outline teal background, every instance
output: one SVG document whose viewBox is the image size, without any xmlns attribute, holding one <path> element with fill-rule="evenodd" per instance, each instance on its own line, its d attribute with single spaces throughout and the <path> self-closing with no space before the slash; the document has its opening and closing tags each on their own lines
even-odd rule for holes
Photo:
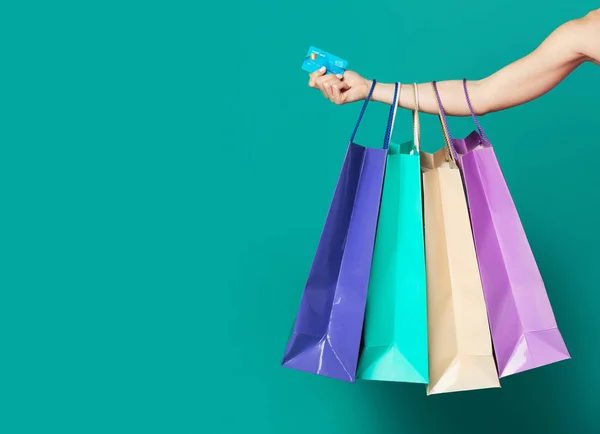
<svg viewBox="0 0 600 434">
<path fill-rule="evenodd" d="M 308 46 L 315 45 L 350 61 L 349 67 L 377 80 L 406 82 L 483 77 L 535 48 L 554 27 L 597 6 L 594 1 L 556 2 L 506 0 L 501 6 L 480 1 L 397 2 L 384 0 L 333 2 L 235 1 L 210 3 L 174 1 L 4 2 L 0 8 L 0 289 L 0 431 L 4 433 L 242 433 L 281 434 L 320 433 L 503 433 L 518 429 L 533 433 L 598 433 L 600 376 L 599 257 L 598 132 L 599 68 L 586 64 L 542 100 L 481 119 L 494 144 L 546 282 L 559 324 L 574 359 L 504 380 L 502 389 L 426 397 L 424 385 L 365 382 L 349 384 L 285 369 L 279 366 L 359 105 L 335 106 L 307 86 L 307 75 L 299 68 Z M 381 147 L 387 108 L 376 104 L 368 112 L 357 142 Z M 430 152 L 443 144 L 436 117 L 422 115 L 422 148 Z M 404 112 L 396 120 L 395 142 L 410 139 L 410 113 Z M 473 129 L 469 119 L 453 119 L 453 134 L 464 135 Z"/>
</svg>

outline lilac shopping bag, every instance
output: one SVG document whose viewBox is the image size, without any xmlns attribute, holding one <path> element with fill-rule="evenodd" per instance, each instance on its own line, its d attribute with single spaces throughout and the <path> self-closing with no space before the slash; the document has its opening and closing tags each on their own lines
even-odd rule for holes
<svg viewBox="0 0 600 434">
<path fill-rule="evenodd" d="M 361 339 L 373 250 L 388 148 L 396 110 L 394 103 L 390 111 L 383 149 L 367 148 L 354 143 L 354 139 L 375 85 L 375 80 L 365 101 L 350 140 L 341 172 L 302 297 L 293 330 L 286 349 L 282 366 L 351 382 L 355 381 Z M 398 85 L 396 85 L 394 101 L 397 97 Z"/>
<path fill-rule="evenodd" d="M 539 270 L 493 148 L 477 119 L 471 105 L 467 89 L 467 82 L 463 79 L 463 84 L 466 100 L 473 119 L 478 129 L 464 139 L 452 139 L 453 151 L 462 172 L 466 189 L 473 233 L 499 375 L 503 377 L 571 358 L 560 332 Z M 434 82 L 434 87 L 446 133 L 450 136 L 446 119 L 439 94 Z"/>
</svg>

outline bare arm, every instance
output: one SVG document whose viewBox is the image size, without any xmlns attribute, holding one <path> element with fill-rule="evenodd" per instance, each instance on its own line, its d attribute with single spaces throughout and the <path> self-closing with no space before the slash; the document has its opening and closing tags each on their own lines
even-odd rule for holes
<svg viewBox="0 0 600 434">
<path fill-rule="evenodd" d="M 586 61 L 600 64 L 600 9 L 589 13 L 583 18 L 567 22 L 556 29 L 531 53 L 481 80 L 468 82 L 469 94 L 474 111 L 480 115 L 505 109 L 526 103 L 543 95 L 552 89 L 575 69 Z M 338 104 L 350 102 L 365 98 L 371 83 L 352 72 L 346 72 L 343 78 L 327 75 L 322 71 L 313 75 L 309 84 L 320 89 L 327 98 Z M 438 89 L 443 99 L 444 107 L 448 115 L 459 116 L 468 116 L 469 112 L 465 102 L 462 80 L 438 81 Z M 437 114 L 437 103 L 430 83 L 419 84 L 420 110 L 427 113 Z M 373 100 L 389 104 L 393 101 L 394 84 L 377 83 L 373 95 Z M 413 109 L 413 86 L 403 86 L 400 96 L 399 107 Z"/>
<path fill-rule="evenodd" d="M 587 61 L 600 63 L 600 9 L 581 19 L 567 22 L 550 34 L 535 51 L 481 80 L 468 82 L 469 94 L 474 110 L 478 115 L 502 110 L 526 103 L 543 95 L 555 87 L 578 66 Z M 462 80 L 439 81 L 438 86 L 447 114 L 457 116 L 468 116 L 469 112 L 465 102 Z M 419 84 L 420 107 L 422 111 L 437 114 L 437 104 L 430 83 Z M 373 100 L 392 104 L 393 85 L 384 84 L 375 86 Z M 412 87 L 406 86 L 401 94 L 399 106 L 410 109 L 413 105 Z"/>
</svg>

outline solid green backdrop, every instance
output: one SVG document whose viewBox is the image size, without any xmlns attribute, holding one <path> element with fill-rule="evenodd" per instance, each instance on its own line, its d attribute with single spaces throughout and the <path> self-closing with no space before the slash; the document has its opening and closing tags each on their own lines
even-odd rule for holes
<svg viewBox="0 0 600 434">
<path fill-rule="evenodd" d="M 299 68 L 310 44 L 349 60 L 349 67 L 384 82 L 480 78 L 534 49 L 553 28 L 598 6 L 595 1 L 559 2 L 508 0 L 499 4 L 474 0 L 413 2 L 383 0 L 334 2 L 217 1 L 5 2 L 0 9 L 2 67 L 0 75 L 0 295 L 0 430 L 4 433 L 170 433 L 243 434 L 504 433 L 519 430 L 532 433 L 598 432 L 598 391 L 600 387 L 600 303 L 598 158 L 599 67 L 584 66 L 548 95 L 528 105 L 483 117 L 543 273 L 559 324 L 573 359 L 504 380 L 502 389 L 426 397 L 424 385 L 371 382 L 344 383 L 279 367 L 359 105 L 335 106 L 307 86 L 308 76 Z M 373 103 L 358 134 L 358 143 L 381 147 L 387 107 Z M 443 145 L 437 118 L 423 115 L 422 149 L 432 151 Z M 395 142 L 411 139 L 410 113 L 403 111 L 396 120 Z M 454 134 L 466 134 L 474 128 L 468 118 L 452 119 Z"/>
</svg>

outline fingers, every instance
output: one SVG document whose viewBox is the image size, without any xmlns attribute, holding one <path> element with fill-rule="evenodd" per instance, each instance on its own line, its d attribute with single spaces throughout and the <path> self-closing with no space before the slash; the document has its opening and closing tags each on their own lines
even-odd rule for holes
<svg viewBox="0 0 600 434">
<path fill-rule="evenodd" d="M 345 100 L 347 94 L 343 92 L 351 88 L 346 83 L 340 82 L 331 84 L 331 88 L 332 96 L 331 101 L 337 104 L 342 104 Z"/>
<path fill-rule="evenodd" d="M 320 90 L 324 97 L 337 104 L 342 104 L 346 101 L 347 97 L 346 91 L 350 89 L 349 85 L 341 80 L 345 77 L 340 74 L 335 75 L 331 74 L 326 74 L 326 68 L 321 68 L 321 69 L 310 74 L 309 82 L 309 86 Z"/>
<path fill-rule="evenodd" d="M 330 79 L 328 80 L 323 80 L 322 85 L 322 92 L 327 99 L 333 100 L 333 86 L 331 82 L 332 80 Z"/>
<path fill-rule="evenodd" d="M 336 79 L 339 80 L 339 76 L 331 74 L 326 74 L 326 69 L 327 68 L 323 67 L 318 70 L 311 74 L 310 73 L 309 86 L 311 87 L 320 89 L 322 91 L 324 90 L 325 84 Z"/>
<path fill-rule="evenodd" d="M 317 78 L 316 83 L 316 88 L 320 90 L 326 98 L 331 98 L 333 94 L 331 88 L 334 83 L 340 81 L 332 74 L 328 75 Z"/>
<path fill-rule="evenodd" d="M 332 79 L 323 83 L 323 89 L 322 91 L 328 99 L 336 104 L 342 104 L 346 101 L 347 97 L 347 92 L 350 88 L 347 84 L 341 81 Z"/>
<path fill-rule="evenodd" d="M 323 67 L 318 70 L 314 72 L 309 75 L 309 86 L 312 88 L 317 88 L 317 79 L 321 78 L 321 77 L 325 76 L 326 72 L 326 69 L 327 68 Z"/>
<path fill-rule="evenodd" d="M 344 76 L 329 74 L 327 75 L 325 70 L 321 69 L 310 75 L 309 86 L 321 90 L 324 97 L 336 103 L 340 103 L 342 100 L 342 92 L 349 87 L 341 81 Z"/>
</svg>

